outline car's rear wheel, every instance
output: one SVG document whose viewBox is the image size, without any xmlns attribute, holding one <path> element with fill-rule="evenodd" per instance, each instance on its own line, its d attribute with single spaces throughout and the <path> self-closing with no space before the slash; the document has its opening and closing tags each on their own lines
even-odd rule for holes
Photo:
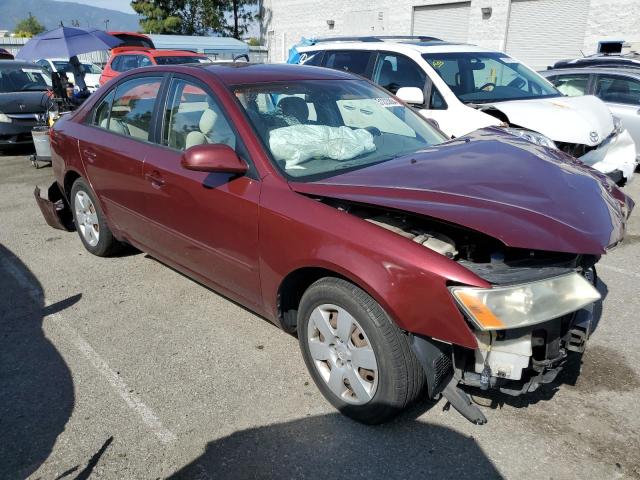
<svg viewBox="0 0 640 480">
<path fill-rule="evenodd" d="M 376 301 L 355 285 L 342 279 L 334 278 L 324 278 L 312 284 L 302 297 L 298 317 L 298 329 L 299 341 L 305 362 L 316 384 L 325 397 L 342 413 L 360 422 L 372 424 L 382 423 L 396 415 L 419 396 L 425 383 L 425 376 L 416 358 L 411 351 L 406 335 L 396 327 Z"/>
<path fill-rule="evenodd" d="M 80 238 L 85 248 L 91 253 L 98 256 L 108 256 L 119 250 L 122 244 L 114 238 L 111 231 L 90 187 L 86 183 L 83 179 L 79 178 L 73 184 L 70 197 L 74 222 Z"/>
</svg>

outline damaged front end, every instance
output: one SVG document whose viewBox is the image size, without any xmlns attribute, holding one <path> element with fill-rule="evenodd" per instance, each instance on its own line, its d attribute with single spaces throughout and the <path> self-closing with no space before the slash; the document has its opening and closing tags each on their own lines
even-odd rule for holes
<svg viewBox="0 0 640 480">
<path fill-rule="evenodd" d="M 50 226 L 57 229 L 68 231 L 74 230 L 74 225 L 71 210 L 68 201 L 58 183 L 54 182 L 49 187 L 47 193 L 47 198 L 42 198 L 40 188 L 36 186 L 34 192 L 35 199 L 46 222 Z"/>
<path fill-rule="evenodd" d="M 490 289 L 451 284 L 449 289 L 477 340 L 477 349 L 470 349 L 409 333 L 413 350 L 421 363 L 427 377 L 428 395 L 433 398 L 442 395 L 469 420 L 477 424 L 485 424 L 486 418 L 460 386 L 496 391 L 513 396 L 534 392 L 540 385 L 554 381 L 566 362 L 569 352 L 583 352 L 590 334 L 594 303 L 601 298 L 596 286 L 595 265 L 600 256 L 512 248 L 489 236 L 463 227 L 411 214 L 330 199 L 321 199 L 326 203 L 421 245 L 460 264 L 490 284 Z"/>
</svg>

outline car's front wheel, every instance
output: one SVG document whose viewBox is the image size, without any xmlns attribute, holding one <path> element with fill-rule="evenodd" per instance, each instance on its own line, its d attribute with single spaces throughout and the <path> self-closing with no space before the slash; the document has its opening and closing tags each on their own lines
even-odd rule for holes
<svg viewBox="0 0 640 480">
<path fill-rule="evenodd" d="M 109 256 L 119 250 L 122 244 L 115 239 L 97 202 L 94 193 L 84 180 L 80 178 L 74 182 L 71 190 L 70 201 L 72 208 L 74 223 L 84 247 L 91 253 L 97 256 Z"/>
<path fill-rule="evenodd" d="M 322 278 L 309 287 L 302 297 L 298 315 L 298 329 L 299 341 L 305 362 L 316 384 L 325 397 L 342 413 L 360 422 L 371 424 L 381 423 L 395 416 L 420 395 L 425 382 L 425 376 L 409 345 L 406 335 L 396 327 L 376 301 L 360 288 L 345 280 L 336 278 Z"/>
</svg>

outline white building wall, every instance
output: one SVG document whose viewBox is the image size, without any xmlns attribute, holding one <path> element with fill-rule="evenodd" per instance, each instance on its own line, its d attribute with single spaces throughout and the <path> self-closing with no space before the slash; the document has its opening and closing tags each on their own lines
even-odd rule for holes
<svg viewBox="0 0 640 480">
<path fill-rule="evenodd" d="M 629 44 L 629 50 L 640 52 L 640 0 L 591 0 L 589 14 L 586 28 L 583 53 L 591 54 L 596 52 L 598 41 L 605 40 L 623 40 Z"/>
<path fill-rule="evenodd" d="M 358 35 L 411 35 L 412 15 L 414 6 L 439 5 L 458 2 L 462 0 L 380 0 L 366 1 L 344 0 L 326 0 L 321 2 L 310 0 L 262 0 L 262 11 L 261 34 L 269 49 L 270 61 L 286 61 L 288 49 L 303 37 L 316 37 Z M 598 40 L 615 39 L 633 43 L 640 51 L 640 0 L 584 0 L 585 8 L 589 10 L 583 49 L 584 54 L 595 53 Z M 468 42 L 494 49 L 505 50 L 511 0 L 471 0 Z M 487 17 L 482 15 L 482 8 L 491 7 L 491 15 Z M 331 19 L 334 23 L 333 29 L 327 24 Z"/>
</svg>

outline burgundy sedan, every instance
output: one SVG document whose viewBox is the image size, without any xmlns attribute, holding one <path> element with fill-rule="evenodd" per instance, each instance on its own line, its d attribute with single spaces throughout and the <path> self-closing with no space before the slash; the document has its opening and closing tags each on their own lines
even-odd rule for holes
<svg viewBox="0 0 640 480">
<path fill-rule="evenodd" d="M 304 360 L 321 393 L 340 411 L 362 422 L 377 423 L 389 419 L 421 395 L 443 397 L 475 424 L 487 421 L 467 392 L 492 390 L 511 395 L 525 394 L 554 379 L 569 355 L 582 352 L 589 337 L 593 304 L 601 298 L 595 285 L 595 265 L 602 254 L 622 241 L 633 202 L 606 178 L 559 151 L 547 149 L 493 128 L 450 140 L 395 97 L 367 81 L 347 73 L 300 65 L 234 65 L 152 67 L 128 72 L 92 96 L 81 108 L 57 122 L 50 135 L 56 181 L 49 189 L 48 200 L 35 195 L 49 225 L 76 230 L 87 251 L 99 256 L 115 255 L 123 244 L 130 244 L 252 310 L 286 330 L 297 333 Z"/>
</svg>

